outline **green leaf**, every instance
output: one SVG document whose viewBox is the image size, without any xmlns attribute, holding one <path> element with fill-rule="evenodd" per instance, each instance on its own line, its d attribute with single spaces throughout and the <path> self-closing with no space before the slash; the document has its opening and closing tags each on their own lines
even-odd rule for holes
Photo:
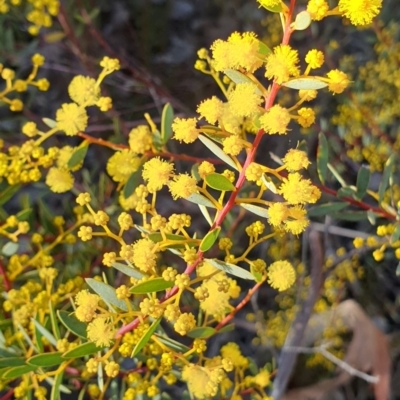
<svg viewBox="0 0 400 400">
<path fill-rule="evenodd" d="M 38 368 L 35 366 L 29 365 L 25 365 L 23 366 L 19 366 L 8 369 L 9 370 L 2 375 L 3 379 L 14 379 L 20 377 L 25 374 L 36 370 Z"/>
<path fill-rule="evenodd" d="M 152 132 L 152 143 L 154 147 L 157 151 L 161 151 L 163 144 L 161 135 L 159 131 L 157 130 Z"/>
<path fill-rule="evenodd" d="M 215 205 L 208 199 L 203 195 L 198 193 L 195 193 L 184 199 L 193 203 L 204 206 L 212 208 L 215 208 Z"/>
<path fill-rule="evenodd" d="M 173 133 L 172 128 L 172 124 L 174 117 L 174 112 L 172 107 L 170 103 L 166 103 L 164 107 L 162 112 L 161 125 L 161 130 L 162 144 L 166 144 L 171 137 Z"/>
<path fill-rule="evenodd" d="M 342 186 L 343 187 L 347 186 L 347 184 L 345 180 L 340 174 L 336 168 L 330 163 L 328 163 L 328 168 L 332 174 L 336 179 Z"/>
<path fill-rule="evenodd" d="M 199 208 L 206 221 L 207 221 L 210 226 L 214 225 L 213 224 L 213 222 L 208 210 L 204 205 L 198 205 Z"/>
<path fill-rule="evenodd" d="M 310 25 L 312 20 L 311 19 L 311 15 L 306 11 L 302 11 L 298 14 L 297 14 L 294 22 L 294 26 L 293 29 L 298 30 L 303 30 L 307 29 Z"/>
<path fill-rule="evenodd" d="M 340 211 L 342 209 L 348 206 L 348 202 L 337 202 L 333 203 L 328 203 L 312 207 L 307 212 L 308 216 L 312 217 L 319 216 L 323 216 L 328 215 L 332 212 Z"/>
<path fill-rule="evenodd" d="M 349 221 L 357 221 L 364 220 L 368 219 L 368 215 L 366 211 L 350 211 L 346 212 L 336 212 L 331 214 L 331 218 Z"/>
<path fill-rule="evenodd" d="M 268 210 L 266 208 L 262 207 L 247 203 L 239 203 L 240 207 L 241 207 L 254 214 L 260 216 L 264 218 L 269 218 Z"/>
<path fill-rule="evenodd" d="M 67 359 L 76 358 L 80 358 L 89 355 L 93 354 L 101 350 L 101 348 L 96 346 L 93 342 L 88 342 L 83 344 L 82 344 L 62 354 L 62 357 Z"/>
<path fill-rule="evenodd" d="M 282 4 L 280 3 L 274 6 L 267 6 L 260 2 L 260 5 L 269 11 L 273 12 L 274 13 L 280 13 L 282 10 Z"/>
<path fill-rule="evenodd" d="M 376 225 L 376 220 L 377 216 L 380 217 L 380 216 L 373 212 L 374 211 L 368 210 L 367 213 L 367 217 L 371 225 Z"/>
<path fill-rule="evenodd" d="M 219 158 L 227 164 L 236 170 L 238 170 L 238 168 L 233 160 L 225 153 L 224 153 L 222 149 L 211 140 L 203 135 L 199 135 L 198 138 L 207 148 Z"/>
<path fill-rule="evenodd" d="M 133 194 L 141 179 L 141 173 L 142 173 L 141 169 L 139 169 L 131 174 L 124 186 L 123 193 L 123 195 L 125 199 L 129 197 Z"/>
<path fill-rule="evenodd" d="M 170 234 L 166 234 L 165 237 L 170 241 L 174 241 L 178 242 L 176 244 L 168 245 L 168 248 L 172 248 L 177 249 L 183 248 L 187 245 L 192 246 L 192 247 L 197 245 L 198 244 L 198 240 L 194 239 L 189 239 L 185 237 L 180 235 Z M 155 243 L 163 242 L 164 238 L 161 234 L 162 233 L 155 232 L 157 233 L 151 233 L 148 237 L 149 239 Z"/>
<path fill-rule="evenodd" d="M 204 338 L 208 338 L 215 334 L 216 332 L 215 328 L 209 327 L 196 327 L 187 333 L 187 336 L 195 339 L 197 338 L 199 339 Z"/>
<path fill-rule="evenodd" d="M 86 278 L 85 280 L 88 285 L 107 303 L 109 303 L 125 311 L 129 311 L 128 307 L 125 301 L 117 298 L 116 291 L 113 287 L 103 282 L 98 281 L 92 278 Z"/>
<path fill-rule="evenodd" d="M 62 372 L 58 373 L 52 383 L 52 388 L 51 393 L 50 400 L 59 400 L 60 398 L 60 394 L 62 385 L 61 385 L 63 378 L 64 371 L 60 371 Z M 66 393 L 71 393 L 68 388 L 63 387 L 69 391 Z"/>
<path fill-rule="evenodd" d="M 85 146 L 79 147 L 73 152 L 69 160 L 68 159 L 67 168 L 72 169 L 80 164 L 84 159 L 87 153 L 89 147 L 90 146 L 86 145 Z"/>
<path fill-rule="evenodd" d="M 159 341 L 165 345 L 171 350 L 180 353 L 185 353 L 190 350 L 190 348 L 183 344 L 175 340 L 171 339 L 168 337 L 155 333 L 154 335 L 156 336 Z"/>
<path fill-rule="evenodd" d="M 57 340 L 61 339 L 61 336 L 54 308 L 50 299 L 49 304 L 49 311 L 52 329 L 54 336 Z"/>
<path fill-rule="evenodd" d="M 367 191 L 369 183 L 370 177 L 370 168 L 366 166 L 361 166 L 358 172 L 357 176 L 357 180 L 356 184 L 357 192 L 356 194 L 357 198 L 361 200 L 365 195 Z"/>
<path fill-rule="evenodd" d="M 44 344 L 42 340 L 42 338 L 43 336 L 38 328 L 38 327 L 35 326 L 34 330 L 35 342 L 38 348 L 40 354 L 44 352 Z"/>
<path fill-rule="evenodd" d="M 115 263 L 111 266 L 128 276 L 132 277 L 136 279 L 141 279 L 145 276 L 142 273 L 132 267 L 125 264 L 119 263 Z"/>
<path fill-rule="evenodd" d="M 301 90 L 316 90 L 324 88 L 328 86 L 329 85 L 325 82 L 321 81 L 319 78 L 315 77 L 304 77 L 300 78 L 296 78 L 283 83 L 281 85 L 292 89 Z"/>
<path fill-rule="evenodd" d="M 8 357 L 6 358 L 0 358 L 0 368 L 7 367 L 24 366 L 26 365 L 26 361 L 25 358 L 21 357 Z"/>
<path fill-rule="evenodd" d="M 160 323 L 162 318 L 158 318 L 158 319 L 154 321 L 138 342 L 132 352 L 131 356 L 132 358 L 136 356 L 143 348 L 149 341 Z"/>
<path fill-rule="evenodd" d="M 355 188 L 350 186 L 340 188 L 337 192 L 337 196 L 338 198 L 345 197 L 351 197 L 355 198 L 356 196 L 356 190 Z"/>
<path fill-rule="evenodd" d="M 251 273 L 254 277 L 256 282 L 258 283 L 262 281 L 263 276 L 260 272 L 256 271 L 255 270 L 254 265 L 252 262 L 250 265 L 250 271 Z"/>
<path fill-rule="evenodd" d="M 207 185 L 214 189 L 222 191 L 234 191 L 235 187 L 229 179 L 223 175 L 216 173 L 210 173 L 212 174 L 208 174 L 205 178 L 205 183 L 206 181 Z"/>
<path fill-rule="evenodd" d="M 248 271 L 233 264 L 227 263 L 223 261 L 215 259 L 205 259 L 203 260 L 207 262 L 216 268 L 226 273 L 243 279 L 250 280 L 255 280 L 255 277 Z"/>
<path fill-rule="evenodd" d="M 162 278 L 155 278 L 148 281 L 142 282 L 138 284 L 131 288 L 129 289 L 130 293 L 137 294 L 144 294 L 156 292 L 163 291 L 170 288 L 174 286 L 174 282 L 166 281 Z"/>
<path fill-rule="evenodd" d="M 8 186 L 3 190 L 1 191 L 0 196 L 0 206 L 4 205 L 6 203 L 21 189 L 21 185 L 19 184 L 17 185 Z"/>
<path fill-rule="evenodd" d="M 252 80 L 244 74 L 238 71 L 230 69 L 226 69 L 222 72 L 230 79 L 236 84 L 244 84 L 242 83 L 250 84 L 254 86 L 254 92 L 258 95 L 262 96 L 262 92 Z"/>
<path fill-rule="evenodd" d="M 42 118 L 42 121 L 49 127 L 53 129 L 54 128 L 57 126 L 57 122 L 49 118 Z"/>
<path fill-rule="evenodd" d="M 317 152 L 317 169 L 320 180 L 324 184 L 328 167 L 329 149 L 327 140 L 325 136 L 321 131 L 318 136 L 319 138 L 319 142 Z"/>
<path fill-rule="evenodd" d="M 391 237 L 391 241 L 392 243 L 397 241 L 398 239 L 399 241 L 400 235 L 400 225 L 397 225 Z"/>
<path fill-rule="evenodd" d="M 205 252 L 212 248 L 212 247 L 218 238 L 219 234 L 221 230 L 221 227 L 218 227 L 207 233 L 205 237 L 203 239 L 200 244 L 200 251 Z"/>
<path fill-rule="evenodd" d="M 9 241 L 2 247 L 1 252 L 4 255 L 8 257 L 9 257 L 15 254 L 17 251 L 19 247 L 19 244 L 15 242 Z"/>
<path fill-rule="evenodd" d="M 400 276 L 400 262 L 399 262 L 396 269 L 396 276 Z"/>
<path fill-rule="evenodd" d="M 19 221 L 27 221 L 29 219 L 33 212 L 33 210 L 32 208 L 28 208 L 26 209 L 21 211 L 15 216 L 17 217 Z"/>
<path fill-rule="evenodd" d="M 392 176 L 394 163 L 397 157 L 397 156 L 394 152 L 389 158 L 386 162 L 385 165 L 378 193 L 379 193 L 379 203 L 382 203 L 386 191 L 389 184 L 390 178 Z"/>
<path fill-rule="evenodd" d="M 51 332 L 49 331 L 44 327 L 36 320 L 32 318 L 31 320 L 42 335 L 43 336 L 54 346 L 57 346 L 57 341 Z"/>
<path fill-rule="evenodd" d="M 273 181 L 269 177 L 264 174 L 263 174 L 261 179 L 264 184 L 272 193 L 277 194 L 278 192 L 278 190 L 276 186 Z"/>
<path fill-rule="evenodd" d="M 39 367 L 48 367 L 52 366 L 59 365 L 65 360 L 62 356 L 60 352 L 55 352 L 57 353 L 51 353 L 39 354 L 32 357 L 27 360 L 27 363 L 34 366 Z"/>
<path fill-rule="evenodd" d="M 272 52 L 270 48 L 263 42 L 259 40 L 258 41 L 259 45 L 258 52 L 264 56 L 268 56 Z"/>
<path fill-rule="evenodd" d="M 88 338 L 87 337 L 86 326 L 87 328 L 86 324 L 78 320 L 74 317 L 69 315 L 69 313 L 63 310 L 57 310 L 57 315 L 62 324 L 63 324 L 68 331 L 84 339 Z"/>
<path fill-rule="evenodd" d="M 222 333 L 230 332 L 234 330 L 235 330 L 235 325 L 233 324 L 229 324 L 225 326 L 218 330 L 220 331 L 217 332 Z"/>
</svg>

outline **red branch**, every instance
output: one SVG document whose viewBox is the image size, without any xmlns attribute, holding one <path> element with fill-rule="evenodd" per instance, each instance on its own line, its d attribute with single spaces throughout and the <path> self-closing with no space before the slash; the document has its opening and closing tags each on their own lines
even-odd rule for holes
<svg viewBox="0 0 400 400">
<path fill-rule="evenodd" d="M 235 186 L 235 190 L 231 194 L 227 202 L 223 208 L 218 214 L 210 230 L 212 230 L 221 225 L 224 219 L 229 212 L 235 205 L 236 198 L 245 181 L 245 174 L 247 167 L 253 162 L 258 147 L 264 134 L 264 130 L 260 129 L 258 132 L 246 159 Z M 290 27 L 294 10 L 295 0 L 291 0 L 290 8 L 286 20 L 285 30 L 282 42 L 283 45 L 288 44 L 292 31 Z M 280 87 L 277 83 L 273 83 L 270 91 L 265 103 L 265 109 L 267 110 L 272 107 Z M 136 318 L 136 319 L 119 329 L 116 335 L 117 337 L 126 333 L 136 328 L 140 322 L 140 318 Z M 203 252 L 199 250 L 197 254 L 197 260 L 192 264 L 187 266 L 184 272 L 185 274 L 190 275 L 202 261 L 204 256 Z M 176 294 L 179 290 L 177 286 L 176 286 L 167 293 L 165 297 L 160 300 L 161 303 Z M 261 283 L 258 283 L 253 289 L 257 290 Z"/>
<path fill-rule="evenodd" d="M 244 298 L 235 308 L 235 309 L 220 322 L 215 329 L 218 331 L 230 321 L 231 321 L 238 311 L 240 311 L 251 299 L 254 294 L 264 282 L 265 281 L 262 281 L 258 283 L 251 289 L 250 289 L 248 293 Z"/>
<path fill-rule="evenodd" d="M 2 277 L 3 281 L 4 288 L 6 292 L 10 291 L 12 288 L 11 282 L 10 282 L 8 278 L 3 264 L 0 259 L 0 276 Z"/>
</svg>

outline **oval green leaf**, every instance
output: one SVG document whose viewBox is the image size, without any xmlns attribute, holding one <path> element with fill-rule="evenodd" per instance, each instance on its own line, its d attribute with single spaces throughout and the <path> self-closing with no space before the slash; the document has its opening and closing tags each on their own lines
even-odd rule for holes
<svg viewBox="0 0 400 400">
<path fill-rule="evenodd" d="M 248 271 L 233 264 L 227 263 L 223 261 L 215 259 L 205 259 L 203 260 L 209 263 L 216 268 L 230 275 L 236 276 L 236 277 L 248 280 L 255 280 L 255 277 Z"/>
<path fill-rule="evenodd" d="M 264 218 L 269 218 L 268 210 L 265 208 L 251 204 L 247 203 L 239 203 L 239 205 L 243 208 L 256 215 L 260 216 Z"/>
<path fill-rule="evenodd" d="M 111 266 L 128 276 L 132 277 L 136 279 L 142 279 L 144 275 L 140 272 L 132 267 L 129 266 L 125 264 L 119 263 L 115 263 Z"/>
<path fill-rule="evenodd" d="M 51 301 L 50 299 L 49 304 L 49 311 L 52 329 L 55 339 L 59 340 L 60 338 L 61 340 L 61 336 L 55 311 Z"/>
<path fill-rule="evenodd" d="M 218 330 L 219 333 L 224 333 L 233 331 L 235 329 L 235 325 L 233 324 L 229 324 L 225 326 Z"/>
<path fill-rule="evenodd" d="M 54 128 L 57 126 L 57 122 L 56 121 L 49 118 L 42 118 L 42 121 L 49 127 L 53 129 Z"/>
<path fill-rule="evenodd" d="M 258 52 L 264 56 L 268 56 L 272 52 L 270 48 L 263 42 L 259 40 L 258 42 L 259 44 Z"/>
<path fill-rule="evenodd" d="M 72 153 L 72 154 L 67 164 L 68 168 L 71 169 L 79 165 L 84 159 L 87 153 L 89 147 L 90 146 L 87 145 L 80 147 Z"/>
<path fill-rule="evenodd" d="M 162 278 L 156 278 L 151 280 L 143 282 L 140 283 L 130 289 L 130 293 L 137 294 L 144 294 L 156 292 L 163 291 L 170 288 L 174 286 L 174 282 L 166 281 Z"/>
<path fill-rule="evenodd" d="M 221 227 L 218 227 L 207 233 L 205 237 L 203 239 L 200 244 L 200 249 L 203 253 L 204 252 L 208 251 L 214 244 L 218 238 L 219 234 L 221 230 Z"/>
<path fill-rule="evenodd" d="M 103 282 L 98 281 L 92 278 L 86 278 L 85 281 L 105 302 L 115 306 L 125 311 L 129 311 L 128 307 L 125 301 L 118 298 L 116 294 L 116 290 L 109 285 Z"/>
<path fill-rule="evenodd" d="M 131 196 L 134 192 L 134 191 L 139 184 L 141 179 L 141 169 L 139 169 L 139 170 L 132 173 L 128 179 L 124 186 L 123 193 L 123 195 L 125 199 Z"/>
<path fill-rule="evenodd" d="M 282 10 L 282 6 L 281 2 L 274 6 L 268 6 L 262 3 L 265 3 L 261 0 L 260 3 L 260 5 L 269 11 L 273 12 L 274 13 L 280 13 Z"/>
<path fill-rule="evenodd" d="M 196 327 L 187 333 L 187 336 L 192 338 L 195 339 L 208 338 L 215 334 L 216 332 L 215 328 L 209 327 Z"/>
<path fill-rule="evenodd" d="M 35 366 L 29 365 L 26 365 L 22 366 L 14 367 L 10 369 L 3 374 L 3 379 L 14 379 L 19 377 L 25 374 L 36 370 L 38 368 Z"/>
<path fill-rule="evenodd" d="M 233 160 L 225 153 L 224 153 L 222 149 L 211 140 L 203 135 L 199 135 L 198 138 L 207 148 L 219 158 L 227 164 L 236 170 L 238 170 L 238 168 Z"/>
<path fill-rule="evenodd" d="M 187 346 L 177 341 L 166 336 L 158 335 L 160 334 L 155 333 L 154 335 L 156 336 L 159 341 L 165 345 L 172 351 L 174 351 L 180 353 L 185 353 L 191 349 Z"/>
<path fill-rule="evenodd" d="M 319 140 L 317 151 L 317 169 L 320 180 L 324 184 L 327 172 L 328 167 L 329 151 L 328 142 L 325 136 L 321 131 L 318 136 Z"/>
<path fill-rule="evenodd" d="M 235 186 L 233 184 L 228 178 L 223 175 L 216 173 L 210 173 L 212 174 L 208 174 L 205 178 L 205 183 L 206 181 L 207 185 L 214 189 L 222 191 L 233 191 L 235 190 Z"/>
<path fill-rule="evenodd" d="M 77 336 L 86 339 L 87 337 L 86 328 L 86 324 L 78 320 L 73 316 L 72 316 L 67 312 L 63 310 L 57 310 L 57 314 L 58 318 L 68 331 L 71 332 Z"/>
<path fill-rule="evenodd" d="M 32 318 L 33 319 L 31 319 L 34 324 L 36 328 L 41 334 L 43 336 L 54 346 L 57 346 L 57 341 L 53 334 L 39 323 L 38 321 Z"/>
<path fill-rule="evenodd" d="M 162 318 L 158 318 L 160 319 L 155 320 L 136 345 L 132 352 L 131 356 L 132 358 L 136 356 L 143 348 L 148 342 L 160 323 Z"/>
<path fill-rule="evenodd" d="M 339 211 L 344 208 L 348 206 L 348 203 L 344 202 L 337 202 L 333 203 L 328 203 L 320 205 L 310 208 L 307 212 L 308 216 L 314 217 L 317 216 L 323 216 L 328 215 L 333 212 Z"/>
<path fill-rule="evenodd" d="M 305 77 L 301 78 L 298 78 L 282 83 L 282 87 L 283 86 L 293 89 L 300 90 L 318 90 L 327 87 L 328 85 L 327 83 L 320 80 L 319 78 L 315 77 Z"/>
<path fill-rule="evenodd" d="M 15 242 L 9 241 L 2 247 L 1 252 L 4 255 L 8 257 L 12 256 L 13 255 L 18 251 L 19 245 L 19 244 Z"/>
<path fill-rule="evenodd" d="M 356 194 L 357 198 L 361 200 L 365 195 L 367 191 L 369 183 L 370 177 L 370 170 L 369 166 L 366 166 L 362 165 L 359 170 L 357 176 L 357 180 L 356 184 L 357 192 Z"/>
<path fill-rule="evenodd" d="M 5 189 L 1 191 L 0 196 L 0 206 L 4 204 L 10 200 L 21 188 L 21 185 L 19 184 L 15 185 L 14 185 L 6 187 Z"/>
<path fill-rule="evenodd" d="M 1 358 L 0 361 L 0 368 L 7 367 L 23 366 L 26 365 L 26 362 L 24 358 L 22 357 L 9 357 L 5 358 Z"/>
<path fill-rule="evenodd" d="M 368 215 L 366 211 L 349 211 L 347 212 L 340 212 L 332 213 L 331 216 L 332 218 L 341 220 L 352 221 L 359 221 L 368 219 Z"/>
<path fill-rule="evenodd" d="M 346 197 L 350 197 L 355 198 L 356 196 L 356 190 L 355 188 L 350 186 L 340 188 L 337 192 L 337 197 L 339 198 Z"/>
<path fill-rule="evenodd" d="M 389 158 L 386 162 L 385 165 L 381 181 L 380 183 L 378 192 L 379 196 L 379 203 L 382 203 L 387 188 L 389 184 L 389 182 L 393 172 L 393 166 L 395 161 L 397 157 L 397 156 L 394 152 Z"/>
<path fill-rule="evenodd" d="M 161 125 L 161 132 L 162 144 L 166 144 L 171 137 L 173 133 L 172 128 L 172 124 L 174 117 L 174 112 L 172 107 L 170 103 L 166 103 L 164 107 L 162 112 Z"/>
<path fill-rule="evenodd" d="M 397 225 L 391 237 L 391 241 L 392 243 L 395 242 L 400 239 L 400 225 Z"/>
<path fill-rule="evenodd" d="M 82 344 L 67 352 L 62 354 L 62 357 L 68 359 L 74 358 L 78 358 L 93 354 L 101 350 L 101 348 L 96 346 L 95 344 L 91 342 L 87 342 L 87 343 Z"/>
<path fill-rule="evenodd" d="M 60 352 L 55 353 L 39 354 L 32 357 L 27 360 L 27 363 L 34 366 L 39 367 L 48 367 L 52 366 L 59 365 L 65 360 L 62 356 Z"/>
<path fill-rule="evenodd" d="M 244 84 L 244 83 L 253 85 L 254 87 L 254 92 L 258 95 L 262 96 L 262 93 L 255 83 L 248 77 L 244 74 L 238 71 L 230 69 L 227 69 L 223 71 L 226 76 L 230 79 L 236 84 Z M 261 48 L 264 50 L 265 52 L 265 48 Z"/>
<path fill-rule="evenodd" d="M 307 29 L 310 25 L 312 20 L 311 21 L 311 16 L 306 10 L 302 11 L 298 14 L 297 15 L 295 19 L 293 29 L 296 30 L 303 30 Z"/>
<path fill-rule="evenodd" d="M 203 195 L 198 193 L 195 193 L 184 199 L 187 200 L 193 203 L 207 207 L 214 208 L 215 208 L 215 205 L 208 199 Z"/>
</svg>

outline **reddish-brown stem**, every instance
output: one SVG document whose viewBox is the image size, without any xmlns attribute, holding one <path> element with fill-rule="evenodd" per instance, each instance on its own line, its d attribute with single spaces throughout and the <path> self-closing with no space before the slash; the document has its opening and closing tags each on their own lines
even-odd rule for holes
<svg viewBox="0 0 400 400">
<path fill-rule="evenodd" d="M 0 259 L 0 276 L 2 277 L 3 281 L 4 288 L 6 292 L 10 291 L 12 288 L 11 282 L 10 282 L 8 278 L 3 264 Z"/>
<path fill-rule="evenodd" d="M 14 389 L 10 389 L 7 393 L 0 398 L 0 400 L 7 400 L 11 399 L 14 393 Z"/>
<path fill-rule="evenodd" d="M 247 167 L 253 162 L 258 147 L 264 134 L 264 130 L 260 129 L 258 132 L 250 150 L 247 155 L 246 159 L 235 186 L 235 190 L 231 194 L 227 202 L 223 208 L 218 214 L 210 230 L 214 229 L 221 225 L 228 212 L 234 207 L 236 198 L 245 181 L 245 174 Z M 296 0 L 291 0 L 289 11 L 286 17 L 286 24 L 282 44 L 288 44 L 292 32 L 290 26 L 294 10 Z M 272 107 L 280 87 L 277 83 L 273 83 L 265 104 L 265 109 L 267 110 Z M 203 252 L 199 250 L 197 254 L 197 260 L 192 264 L 187 266 L 184 272 L 185 274 L 190 275 L 202 261 L 204 256 Z M 136 328 L 140 321 L 137 317 L 134 321 L 124 326 L 118 331 L 116 336 L 120 336 Z M 163 302 L 177 293 L 179 289 L 175 285 L 160 302 Z M 261 284 L 260 283 L 253 287 L 256 291 Z"/>
<path fill-rule="evenodd" d="M 391 214 L 384 210 L 378 207 L 375 207 L 358 200 L 356 200 L 350 197 L 345 196 L 340 198 L 341 199 L 349 203 L 365 210 L 368 210 L 381 215 L 390 220 L 395 220 L 396 216 Z M 323 185 L 317 185 L 319 184 L 315 185 L 322 191 L 326 193 L 334 196 L 337 197 L 337 191 L 334 190 L 327 187 Z"/>
<path fill-rule="evenodd" d="M 254 294 L 259 288 L 263 283 L 265 281 L 262 281 L 258 283 L 252 288 L 251 288 L 247 294 L 240 303 L 236 306 L 234 310 L 223 319 L 216 327 L 216 331 L 220 330 L 223 327 L 230 321 L 233 319 L 237 312 L 241 310 L 251 299 Z"/>
</svg>

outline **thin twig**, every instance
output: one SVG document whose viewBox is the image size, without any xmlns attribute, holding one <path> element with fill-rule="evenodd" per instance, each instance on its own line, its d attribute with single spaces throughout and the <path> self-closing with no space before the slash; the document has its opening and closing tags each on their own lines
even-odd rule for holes
<svg viewBox="0 0 400 400">
<path fill-rule="evenodd" d="M 298 353 L 318 353 L 322 355 L 330 361 L 347 372 L 351 375 L 356 376 L 364 380 L 369 383 L 375 384 L 379 381 L 379 377 L 373 376 L 362 372 L 354 368 L 350 365 L 342 360 L 338 358 L 328 351 L 327 350 L 329 343 L 323 345 L 310 348 L 298 346 L 287 347 L 285 351 L 290 351 Z"/>
</svg>

